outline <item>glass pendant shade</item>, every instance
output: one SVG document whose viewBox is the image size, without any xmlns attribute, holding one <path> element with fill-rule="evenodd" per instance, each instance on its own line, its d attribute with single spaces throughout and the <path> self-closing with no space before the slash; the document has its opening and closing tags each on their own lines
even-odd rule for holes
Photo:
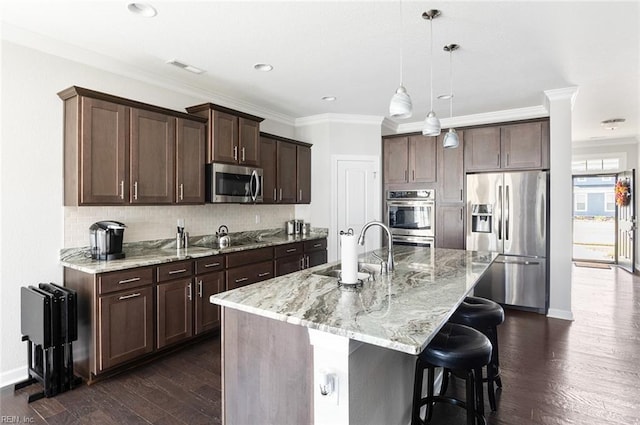
<svg viewBox="0 0 640 425">
<path fill-rule="evenodd" d="M 426 136 L 438 136 L 441 132 L 441 125 L 439 120 L 433 111 L 430 111 L 427 116 L 422 129 L 422 134 Z"/>
<path fill-rule="evenodd" d="M 455 129 L 451 128 L 445 135 L 443 142 L 443 147 L 446 148 L 457 148 L 459 145 L 459 138 Z"/>
<path fill-rule="evenodd" d="M 391 117 L 400 119 L 409 118 L 412 116 L 412 103 L 411 99 L 403 85 L 400 85 L 390 102 L 389 111 Z"/>
</svg>

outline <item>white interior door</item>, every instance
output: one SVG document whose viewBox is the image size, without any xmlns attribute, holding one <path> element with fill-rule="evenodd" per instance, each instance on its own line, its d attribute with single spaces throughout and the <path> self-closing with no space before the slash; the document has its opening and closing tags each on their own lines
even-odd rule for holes
<svg viewBox="0 0 640 425">
<path fill-rule="evenodd" d="M 339 234 L 340 230 L 347 231 L 350 227 L 358 236 L 365 223 L 374 220 L 381 220 L 381 207 L 380 162 L 377 156 L 332 156 L 333 179 L 332 204 L 333 217 L 329 237 L 329 255 L 330 261 L 340 260 Z M 367 231 L 364 247 L 359 247 L 360 253 L 381 247 L 381 241 L 379 227 L 374 227 Z M 332 245 L 335 249 L 331 250 Z"/>
</svg>

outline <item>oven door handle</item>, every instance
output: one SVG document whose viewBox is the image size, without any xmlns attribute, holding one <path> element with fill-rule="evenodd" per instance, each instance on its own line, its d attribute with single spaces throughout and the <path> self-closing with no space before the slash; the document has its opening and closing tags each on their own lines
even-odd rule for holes
<svg viewBox="0 0 640 425">
<path fill-rule="evenodd" d="M 435 201 L 401 201 L 393 200 L 395 201 L 388 200 L 387 202 L 388 206 L 431 206 L 435 205 Z"/>
<path fill-rule="evenodd" d="M 434 243 L 434 238 L 429 237 L 425 238 L 421 237 L 417 237 L 398 235 L 393 235 L 392 239 L 394 243 L 395 242 L 401 242 L 418 243 L 426 245 L 430 247 L 433 247 Z"/>
</svg>

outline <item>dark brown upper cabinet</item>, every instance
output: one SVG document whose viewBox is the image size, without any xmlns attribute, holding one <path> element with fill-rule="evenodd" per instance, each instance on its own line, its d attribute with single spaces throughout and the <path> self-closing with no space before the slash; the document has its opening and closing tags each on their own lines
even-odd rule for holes
<svg viewBox="0 0 640 425">
<path fill-rule="evenodd" d="M 188 139 L 192 150 L 204 150 L 204 119 L 179 112 L 79 87 L 73 86 L 57 94 L 64 102 L 64 204 L 69 206 L 94 205 L 167 204 L 179 202 L 179 185 L 183 184 L 183 193 L 201 190 L 190 183 L 200 179 L 200 187 L 204 184 L 204 159 L 201 153 L 199 159 L 185 168 L 185 162 L 177 164 L 176 159 L 188 157 L 187 162 L 196 157 L 193 152 L 176 153 L 176 149 L 181 149 L 186 145 L 176 146 L 177 137 L 184 142 Z M 191 143 L 200 143 L 203 147 L 194 147 Z M 198 131 L 202 132 L 198 137 L 193 134 Z M 193 176 L 197 172 L 201 173 L 199 177 Z M 184 131 L 178 136 L 177 131 Z"/>
<path fill-rule="evenodd" d="M 547 120 L 476 128 L 465 130 L 465 164 L 467 172 L 507 170 L 528 169 L 545 169 L 549 167 L 549 128 Z"/>
<path fill-rule="evenodd" d="M 203 123 L 177 118 L 176 141 L 176 203 L 183 204 L 202 204 L 205 200 L 205 155 L 206 133 L 206 125 Z"/>
<path fill-rule="evenodd" d="M 263 203 L 277 203 L 290 204 L 311 202 L 311 145 L 305 143 L 268 134 L 261 133 L 261 158 L 260 165 L 263 170 Z"/>
<path fill-rule="evenodd" d="M 384 175 L 384 184 L 419 183 L 432 183 L 436 181 L 436 137 L 417 135 L 412 136 L 392 137 L 383 139 Z"/>
<path fill-rule="evenodd" d="M 207 103 L 186 108 L 188 113 L 208 119 L 208 127 L 206 157 L 207 163 L 217 162 L 253 166 L 260 166 L 260 150 L 259 123 L 264 119 L 259 117 L 210 103 Z"/>
<path fill-rule="evenodd" d="M 296 165 L 297 173 L 296 171 L 297 192 L 298 196 L 297 203 L 307 204 L 311 202 L 311 150 L 309 147 L 301 146 L 296 146 L 297 160 Z"/>
<path fill-rule="evenodd" d="M 176 144 L 175 139 L 176 118 L 159 113 L 131 107 L 130 174 L 130 203 L 135 204 L 168 204 L 173 203 L 175 190 L 175 172 L 174 167 Z"/>
</svg>

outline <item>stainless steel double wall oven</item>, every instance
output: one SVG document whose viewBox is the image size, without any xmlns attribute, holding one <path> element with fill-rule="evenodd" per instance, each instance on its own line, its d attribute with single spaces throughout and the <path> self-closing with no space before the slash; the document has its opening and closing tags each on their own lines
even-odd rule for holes
<svg viewBox="0 0 640 425">
<path fill-rule="evenodd" d="M 399 245 L 424 246 L 435 247 L 435 190 L 431 189 L 425 189 L 423 190 L 391 190 L 387 191 L 386 207 L 387 211 L 386 218 L 387 224 L 390 228 L 394 244 Z"/>
</svg>

